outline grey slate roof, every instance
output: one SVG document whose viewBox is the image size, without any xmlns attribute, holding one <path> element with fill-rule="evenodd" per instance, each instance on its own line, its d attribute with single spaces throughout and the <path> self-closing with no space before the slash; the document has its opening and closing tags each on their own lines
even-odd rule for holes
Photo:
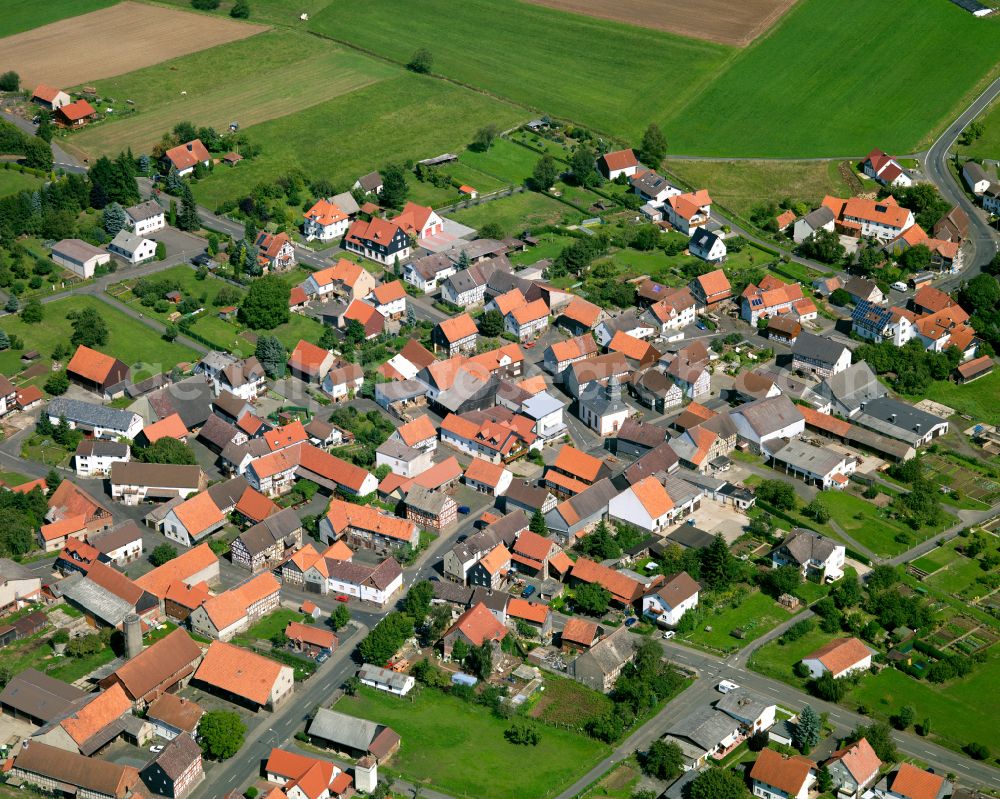
<svg viewBox="0 0 1000 799">
<path fill-rule="evenodd" d="M 436 517 L 442 513 L 450 497 L 442 492 L 430 490 L 418 485 L 413 485 L 407 494 L 405 500 L 406 505 L 421 513 Z"/>
<path fill-rule="evenodd" d="M 935 426 L 945 423 L 943 419 L 918 409 L 902 401 L 885 396 L 866 402 L 864 410 L 856 417 L 859 424 L 902 441 L 915 445 Z"/>
<path fill-rule="evenodd" d="M 127 215 L 133 220 L 138 221 L 149 219 L 164 213 L 164 209 L 154 200 L 150 200 L 128 207 L 126 210 Z"/>
<path fill-rule="evenodd" d="M 732 414 L 742 416 L 754 431 L 761 436 L 769 434 L 781 429 L 798 420 L 803 419 L 802 415 L 788 397 L 783 394 L 773 397 L 756 400 L 733 409 Z"/>
<path fill-rule="evenodd" d="M 198 437 L 211 444 L 220 450 L 224 449 L 233 439 L 239 432 L 235 426 L 225 420 L 219 415 L 211 414 L 199 431 Z"/>
<path fill-rule="evenodd" d="M 792 348 L 793 356 L 806 358 L 830 365 L 834 364 L 848 347 L 830 338 L 818 336 L 804 330 L 798 336 Z"/>
<path fill-rule="evenodd" d="M 845 370 L 827 378 L 815 388 L 815 393 L 826 400 L 833 400 L 851 412 L 874 399 L 885 396 L 888 392 L 865 361 L 859 361 Z"/>
<path fill-rule="evenodd" d="M 832 471 L 843 461 L 845 456 L 842 452 L 826 447 L 818 447 L 801 440 L 791 439 L 777 450 L 773 452 L 773 457 L 797 469 L 821 476 L 826 476 Z"/>
<path fill-rule="evenodd" d="M 133 253 L 142 243 L 144 239 L 140 236 L 138 236 L 124 228 L 115 235 L 109 246 L 123 251 L 127 253 Z"/>
<path fill-rule="evenodd" d="M 667 734 L 688 739 L 706 751 L 714 748 L 719 742 L 739 729 L 739 722 L 730 716 L 709 706 L 700 707 L 668 729 Z"/>
<path fill-rule="evenodd" d="M 403 674 L 387 669 L 370 664 L 363 664 L 358 673 L 358 677 L 362 680 L 368 680 L 382 685 L 386 685 L 396 690 L 403 690 L 410 678 Z"/>
<path fill-rule="evenodd" d="M 234 507 L 250 485 L 243 476 L 236 476 L 227 480 L 214 484 L 207 489 L 207 493 L 211 496 L 217 507 L 226 512 L 226 509 Z"/>
<path fill-rule="evenodd" d="M 705 251 L 709 251 L 719 239 L 717 235 L 709 231 L 702 227 L 697 227 L 692 235 L 689 243 Z"/>
<path fill-rule="evenodd" d="M 137 540 L 141 540 L 143 533 L 142 529 L 136 521 L 130 519 L 116 525 L 111 529 L 96 536 L 88 537 L 88 542 L 102 553 L 106 554 L 123 547 Z"/>
<path fill-rule="evenodd" d="M 588 650 L 579 655 L 572 665 L 575 671 L 577 663 L 592 661 L 603 674 L 610 674 L 633 657 L 637 644 L 627 628 L 623 626 L 616 629 Z"/>
<path fill-rule="evenodd" d="M 198 488 L 202 474 L 200 466 L 194 465 L 164 464 L 133 462 L 116 462 L 112 464 L 111 475 L 111 483 L 166 488 Z"/>
<path fill-rule="evenodd" d="M 373 721 L 357 718 L 325 708 L 320 708 L 308 728 L 309 735 L 339 744 L 355 750 L 367 751 L 369 746 L 376 736 L 382 726 Z"/>
<path fill-rule="evenodd" d="M 31 668 L 14 675 L 0 694 L 0 705 L 7 706 L 46 723 L 64 717 L 85 694 L 83 691 Z"/>
<path fill-rule="evenodd" d="M 127 444 L 117 441 L 111 441 L 103 439 L 85 439 L 79 443 L 75 452 L 76 456 L 116 457 L 123 458 L 128 454 L 129 448 Z"/>
<path fill-rule="evenodd" d="M 212 385 L 204 375 L 197 375 L 169 385 L 149 395 L 149 402 L 161 420 L 175 412 L 179 414 L 186 427 L 190 430 L 201 426 L 210 417 L 213 400 Z"/>
<path fill-rule="evenodd" d="M 781 553 L 793 559 L 799 564 L 803 565 L 812 560 L 823 562 L 832 554 L 837 544 L 832 540 L 812 531 L 796 527 L 778 548 Z"/>
<path fill-rule="evenodd" d="M 835 217 L 832 210 L 826 206 L 821 206 L 802 218 L 802 221 L 810 227 L 814 231 L 834 221 Z"/>
<path fill-rule="evenodd" d="M 155 761 L 156 763 L 171 780 L 177 780 L 184 772 L 201 754 L 201 750 L 188 733 L 181 733 L 166 745 Z"/>
<path fill-rule="evenodd" d="M 408 463 L 426 454 L 426 450 L 421 448 L 416 448 L 410 447 L 397 439 L 389 438 L 377 448 L 376 453 Z"/>
<path fill-rule="evenodd" d="M 678 455 L 668 441 L 664 441 L 638 459 L 635 463 L 626 470 L 625 476 L 629 484 L 635 484 L 645 477 L 658 472 L 668 472 L 675 468 L 679 461 Z"/>
<path fill-rule="evenodd" d="M 58 397 L 50 401 L 46 411 L 50 416 L 57 417 L 65 416 L 70 421 L 94 427 L 100 427 L 122 431 L 127 430 L 135 415 L 133 412 L 63 397 Z"/>
<path fill-rule="evenodd" d="M 74 573 L 58 584 L 59 589 L 64 596 L 68 597 L 87 611 L 110 626 L 117 626 L 121 624 L 126 616 L 134 612 L 134 608 L 131 604 L 79 573 Z"/>
<path fill-rule="evenodd" d="M 559 504 L 553 511 L 546 515 L 547 520 L 551 515 L 557 515 L 568 529 L 602 512 L 606 512 L 610 499 L 618 495 L 618 491 L 609 478 L 602 478 L 581 492 Z M 568 506 L 577 517 L 569 521 L 563 516 L 563 512 Z"/>
</svg>

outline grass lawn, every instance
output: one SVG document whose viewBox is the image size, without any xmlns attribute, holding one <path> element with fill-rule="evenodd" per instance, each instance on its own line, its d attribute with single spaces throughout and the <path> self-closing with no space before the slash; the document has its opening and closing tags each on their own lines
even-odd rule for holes
<svg viewBox="0 0 1000 799">
<path fill-rule="evenodd" d="M 937 528 L 925 528 L 915 531 L 907 526 L 889 518 L 888 511 L 881 510 L 872 503 L 845 490 L 823 492 L 822 500 L 830 512 L 832 521 L 836 522 L 846 533 L 877 555 L 890 556 L 901 553 L 917 543 L 929 538 L 954 521 L 954 517 L 948 516 L 945 524 Z M 909 536 L 907 542 L 897 542 L 894 537 L 900 533 L 905 533 Z"/>
<path fill-rule="evenodd" d="M 418 689 L 411 702 L 363 686 L 356 698 L 346 697 L 337 703 L 335 710 L 393 727 L 404 741 L 394 760 L 394 768 L 406 778 L 460 797 L 480 799 L 519 799 L 526 796 L 543 799 L 557 794 L 610 750 L 608 746 L 579 734 L 543 725 L 539 726 L 540 740 L 538 746 L 526 747 L 508 743 L 502 736 L 511 722 L 497 718 L 485 707 L 473 705 L 434 690 Z"/>
<path fill-rule="evenodd" d="M 866 676 L 849 696 L 851 703 L 865 704 L 869 714 L 886 718 L 898 712 L 903 705 L 910 704 L 915 708 L 918 721 L 928 716 L 931 721 L 931 737 L 955 748 L 974 741 L 981 742 L 995 749 L 998 706 L 996 686 L 1000 680 L 1000 647 L 994 646 L 983 664 L 975 665 L 969 676 L 941 685 L 915 679 L 895 669 L 888 668 L 874 676 Z"/>
<path fill-rule="evenodd" d="M 528 118 L 524 110 L 455 85 L 409 73 L 397 72 L 396 76 L 325 101 L 292 114 L 243 128 L 252 141 L 262 146 L 262 155 L 233 169 L 219 169 L 193 187 L 198 201 L 213 208 L 222 200 L 239 197 L 260 181 L 270 181 L 297 168 L 314 178 L 327 178 L 346 190 L 360 174 L 394 161 L 418 160 L 467 145 L 477 129 L 490 122 L 504 128 Z"/>
<path fill-rule="evenodd" d="M 575 224 L 583 218 L 582 214 L 573 208 L 554 199 L 535 192 L 527 191 L 449 213 L 448 217 L 460 223 L 477 229 L 489 222 L 495 222 L 501 226 L 508 235 L 513 235 L 533 226 L 552 224 Z"/>
<path fill-rule="evenodd" d="M 6 0 L 3 4 L 3 12 L 0 16 L 0 36 L 6 36 L 39 27 L 65 18 L 83 14 L 113 5 L 117 0 L 50 0 L 41 4 L 34 0 Z"/>
<path fill-rule="evenodd" d="M 527 715 L 551 724 L 564 725 L 580 729 L 590 720 L 602 717 L 612 710 L 613 705 L 610 698 L 587 687 L 573 680 L 552 675 L 546 675 L 544 693 L 534 695 L 538 697 Z"/>
<path fill-rule="evenodd" d="M 569 118 L 613 134 L 638 139 L 649 122 L 692 97 L 734 50 L 724 46 L 509 0 L 469 0 L 461 4 L 445 0 L 423 0 L 420 14 L 414 14 L 408 0 L 383 0 L 373 3 L 332 4 L 309 21 L 310 28 L 405 64 L 417 48 L 428 48 L 433 55 L 433 71 L 524 105 L 539 112 Z M 406 36 L 398 36 L 398 20 L 406 18 Z"/>
<path fill-rule="evenodd" d="M 331 0 L 259 0 L 252 5 L 252 22 L 261 24 L 270 23 L 287 26 L 291 25 L 300 26 L 300 14 L 307 13 L 311 18 L 333 1 Z M 158 0 L 163 4 L 176 6 L 188 11 L 192 11 L 190 0 Z M 206 12 L 228 17 L 229 11 L 233 4 L 233 0 L 224 0 L 215 12 Z"/>
<path fill-rule="evenodd" d="M 0 472 L 0 481 L 9 486 L 16 486 L 30 481 L 31 478 L 23 474 L 9 471 Z"/>
<path fill-rule="evenodd" d="M 818 630 L 818 621 L 814 619 L 814 629 L 798 640 L 783 644 L 778 640 L 771 641 L 754 652 L 750 659 L 749 665 L 755 671 L 801 688 L 805 681 L 795 676 L 792 670 L 793 666 L 809 654 L 823 646 L 836 636 Z"/>
<path fill-rule="evenodd" d="M 811 207 L 816 207 L 826 194 L 844 197 L 852 196 L 853 192 L 840 176 L 837 161 L 819 162 L 796 162 L 771 160 L 722 162 L 667 159 L 666 169 L 695 188 L 707 187 L 713 199 L 720 205 L 745 218 L 754 206 L 771 201 L 778 202 L 786 198 L 805 202 Z"/>
<path fill-rule="evenodd" d="M 270 331 L 257 331 L 258 335 L 268 334 L 276 336 L 290 352 L 298 344 L 299 340 L 304 339 L 316 344 L 323 333 L 324 325 L 316 319 L 299 314 L 292 313 L 288 322 Z"/>
<path fill-rule="evenodd" d="M 0 197 L 4 197 L 28 189 L 34 189 L 42 184 L 42 180 L 34 175 L 22 172 L 12 169 L 0 169 Z"/>
<path fill-rule="evenodd" d="M 983 135 L 970 145 L 963 145 L 956 142 L 955 149 L 961 156 L 995 159 L 1000 157 L 1000 102 L 994 101 L 986 113 L 977 119 L 983 124 L 984 130 Z"/>
<path fill-rule="evenodd" d="M 995 398 L 1000 395 L 1000 372 L 995 371 L 968 384 L 960 385 L 950 381 L 933 381 L 919 397 L 906 397 L 911 401 L 927 398 L 944 404 L 954 409 L 957 413 L 969 416 L 975 421 L 1000 426 L 1000 407 Z"/>
<path fill-rule="evenodd" d="M 9 334 L 21 336 L 26 349 L 36 349 L 49 356 L 57 344 L 70 341 L 72 329 L 66 314 L 71 311 L 90 307 L 95 309 L 105 321 L 109 331 L 108 342 L 96 349 L 113 355 L 133 367 L 141 363 L 146 374 L 170 370 L 176 363 L 197 361 L 197 353 L 184 345 L 164 341 L 157 333 L 101 300 L 83 295 L 74 295 L 45 305 L 45 317 L 42 323 L 35 325 L 26 324 L 18 317 L 8 316 L 0 320 L 0 326 Z M 0 361 L 0 368 L 5 368 L 6 362 Z"/>
<path fill-rule="evenodd" d="M 459 161 L 486 174 L 491 175 L 504 184 L 520 185 L 530 175 L 541 156 L 530 150 L 507 139 L 497 139 L 488 151 L 482 152 L 466 148 L 459 156 Z"/>
<path fill-rule="evenodd" d="M 699 616 L 697 629 L 689 633 L 678 635 L 677 640 L 707 647 L 711 649 L 726 651 L 740 649 L 790 617 L 773 599 L 755 589 L 738 607 L 732 608 L 727 606 L 707 611 Z M 730 632 L 740 628 L 746 629 L 745 639 L 738 639 L 730 635 Z"/>
<path fill-rule="evenodd" d="M 255 345 L 242 336 L 239 328 L 232 323 L 220 318 L 214 313 L 200 314 L 191 328 L 193 332 L 211 341 L 216 348 L 229 351 L 242 357 L 255 353 Z"/>
<path fill-rule="evenodd" d="M 941 569 L 923 581 L 924 584 L 947 594 L 958 594 L 973 598 L 985 593 L 986 591 L 977 580 L 989 573 L 982 567 L 980 559 L 969 558 L 957 552 L 956 546 L 963 539 L 953 539 L 944 546 L 932 551 L 914 563 L 917 567 L 930 572 L 921 562 L 927 561 L 926 565 L 936 565 Z"/>
<path fill-rule="evenodd" d="M 106 647 L 92 655 L 80 658 L 64 657 L 56 661 L 57 665 L 52 666 L 45 671 L 51 677 L 70 683 L 83 677 L 98 668 L 110 662 L 115 658 L 115 654 L 111 647 Z"/>
<path fill-rule="evenodd" d="M 525 252 L 509 254 L 508 258 L 514 265 L 529 265 L 543 259 L 555 259 L 563 249 L 574 241 L 574 237 L 546 233 L 539 237 L 539 243 L 533 247 L 529 247 Z"/>
<path fill-rule="evenodd" d="M 129 145 L 137 152 L 147 151 L 180 120 L 225 131 L 231 121 L 237 120 L 243 128 L 305 109 L 399 73 L 395 67 L 322 39 L 287 30 L 274 30 L 93 83 L 100 96 L 114 97 L 115 117 L 73 135 L 73 144 L 89 152 L 115 154 Z"/>
<path fill-rule="evenodd" d="M 676 108 L 664 130 L 672 152 L 724 156 L 849 156 L 866 154 L 876 139 L 884 150 L 904 154 L 918 150 L 938 128 L 964 108 L 977 85 L 996 68 L 996 43 L 1000 29 L 1000 19 L 979 20 L 950 3 L 928 3 L 923 0 L 803 0 L 784 16 L 772 33 L 738 53 L 707 88 Z M 879 86 L 893 86 L 890 93 L 858 90 L 871 82 L 874 75 Z"/>
<path fill-rule="evenodd" d="M 178 289 L 184 297 L 204 298 L 204 311 L 201 315 L 217 317 L 218 307 L 212 304 L 221 289 L 228 287 L 233 288 L 245 295 L 245 290 L 223 280 L 209 276 L 202 280 L 197 279 L 195 269 L 185 264 L 180 264 L 150 276 L 150 280 L 170 280 L 179 285 Z M 112 284 L 108 293 L 142 313 L 165 323 L 169 321 L 169 315 L 177 311 L 177 306 L 172 303 L 166 312 L 160 314 L 152 307 L 143 306 L 140 299 L 130 292 L 121 293 L 122 284 Z M 127 285 L 133 285 L 137 281 L 129 280 Z"/>
<path fill-rule="evenodd" d="M 268 640 L 278 632 L 283 632 L 289 623 L 295 621 L 301 622 L 305 618 L 304 614 L 285 608 L 279 608 L 263 618 L 247 630 L 242 636 L 253 639 Z"/>
<path fill-rule="evenodd" d="M 636 787 L 642 776 L 641 769 L 634 755 L 631 757 L 615 765 L 583 795 L 583 799 L 631 799 Z"/>
</svg>

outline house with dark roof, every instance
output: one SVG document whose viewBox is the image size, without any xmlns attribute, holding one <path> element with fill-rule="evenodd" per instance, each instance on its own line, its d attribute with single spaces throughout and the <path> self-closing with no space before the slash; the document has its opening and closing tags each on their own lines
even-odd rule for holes
<svg viewBox="0 0 1000 799">
<path fill-rule="evenodd" d="M 636 641 L 627 628 L 623 626 L 613 630 L 610 634 L 578 655 L 569 665 L 568 674 L 579 682 L 597 691 L 607 693 L 612 689 L 623 668 L 635 658 L 637 647 Z"/>
<path fill-rule="evenodd" d="M 605 478 L 598 481 L 581 492 L 557 504 L 549 511 L 543 511 L 549 530 L 557 535 L 564 542 L 583 534 L 607 515 L 609 502 L 619 492 L 610 480 Z M 512 489 L 508 489 L 508 499 Z"/>
<path fill-rule="evenodd" d="M 822 582 L 832 582 L 843 576 L 843 570 L 846 554 L 845 546 L 815 532 L 801 528 L 795 528 L 771 554 L 772 568 L 778 568 L 785 565 L 795 565 L 802 571 L 803 577 L 817 576 Z"/>
<path fill-rule="evenodd" d="M 948 432 L 949 424 L 947 420 L 919 409 L 900 400 L 885 396 L 865 402 L 864 408 L 853 418 L 855 423 L 876 433 L 896 439 L 917 448 Z"/>
<path fill-rule="evenodd" d="M 14 718 L 23 719 L 37 726 L 42 726 L 68 716 L 84 696 L 85 692 L 60 680 L 55 679 L 32 668 L 28 668 L 12 677 L 0 693 L 0 710 L 6 715 Z"/>
<path fill-rule="evenodd" d="M 45 411 L 53 425 L 59 424 L 61 418 L 65 417 L 71 429 L 78 429 L 89 434 L 94 438 L 102 438 L 114 440 L 121 438 L 134 439 L 144 427 L 143 419 L 138 413 L 62 397 L 56 397 L 50 401 Z"/>
<path fill-rule="evenodd" d="M 375 722 L 350 716 L 325 708 L 320 708 L 307 728 L 307 732 L 310 737 L 332 745 L 335 749 L 354 757 L 370 755 L 380 762 L 384 761 L 397 751 L 400 745 L 400 736 L 390 728 Z"/>
<path fill-rule="evenodd" d="M 118 764 L 96 758 L 91 758 L 37 741 L 22 746 L 7 775 L 7 783 L 15 781 L 19 784 L 34 785 L 53 792 L 105 799 L 126 799 L 139 780 L 138 770 L 131 766 Z"/>
<path fill-rule="evenodd" d="M 301 546 L 302 532 L 302 524 L 293 508 L 286 508 L 268 516 L 241 533 L 232 543 L 231 550 L 232 562 L 236 565 L 254 572 L 277 565 L 290 553 Z"/>
<path fill-rule="evenodd" d="M 777 396 L 758 400 L 740 406 L 732 410 L 729 415 L 736 428 L 740 440 L 746 442 L 754 452 L 762 451 L 763 444 L 774 439 L 792 438 L 801 434 L 805 428 L 804 417 L 786 395 L 782 394 Z"/>
<path fill-rule="evenodd" d="M 84 477 L 109 476 L 112 463 L 130 461 L 131 449 L 129 445 L 123 442 L 92 438 L 85 439 L 79 443 L 74 454 L 74 466 L 77 476 Z"/>
<path fill-rule="evenodd" d="M 684 571 L 672 576 L 655 591 L 647 594 L 643 597 L 642 606 L 643 615 L 655 621 L 659 626 L 668 627 L 676 626 L 686 611 L 697 607 L 700 585 Z"/>
<path fill-rule="evenodd" d="M 688 247 L 690 254 L 712 264 L 720 264 L 724 262 L 727 254 L 727 250 L 724 240 L 719 236 L 703 227 L 696 227 L 691 236 Z"/>
<path fill-rule="evenodd" d="M 189 734 L 185 733 L 176 737 L 168 743 L 152 762 L 139 773 L 143 782 L 154 793 L 174 799 L 184 799 L 204 778 L 201 748 Z"/>
</svg>

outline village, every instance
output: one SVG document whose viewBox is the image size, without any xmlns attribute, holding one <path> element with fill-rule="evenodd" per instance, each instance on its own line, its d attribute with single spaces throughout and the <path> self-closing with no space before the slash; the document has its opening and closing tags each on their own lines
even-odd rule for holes
<svg viewBox="0 0 1000 799">
<path fill-rule="evenodd" d="M 989 694 L 996 671 L 1000 495 L 997 427 L 970 409 L 994 414 L 994 321 L 1000 256 L 984 264 L 976 226 L 1000 213 L 997 174 L 971 160 L 959 171 L 969 195 L 951 206 L 918 169 L 873 148 L 853 175 L 865 191 L 804 208 L 775 207 L 760 238 L 713 205 L 712 186 L 687 187 L 659 172 L 651 141 L 557 162 L 547 151 L 570 146 L 558 123 L 544 117 L 487 139 L 537 161 L 526 190 L 488 193 L 461 182 L 438 208 L 407 198 L 459 162 L 451 152 L 362 174 L 348 190 L 308 198 L 292 227 L 197 205 L 190 186 L 209 171 L 244 169 L 237 122 L 212 150 L 196 135 L 154 154 L 126 155 L 51 179 L 44 193 L 102 231 L 103 244 L 36 228 L 29 196 L 0 208 L 5 248 L 20 246 L 35 269 L 5 285 L 0 330 L 0 648 L 0 728 L 6 785 L 64 795 L 348 799 L 353 795 L 727 798 L 747 789 L 761 799 L 975 799 L 999 788 L 992 720 L 964 718 L 946 692 Z M 558 198 L 589 215 L 571 224 L 466 224 L 454 218 L 473 208 L 485 221 L 531 191 Z M 68 131 L 98 120 L 89 101 L 41 84 L 23 102 Z M 517 773 L 523 793 L 504 793 L 478 759 Z M 924 190 L 947 207 L 927 226 Z"/>
</svg>

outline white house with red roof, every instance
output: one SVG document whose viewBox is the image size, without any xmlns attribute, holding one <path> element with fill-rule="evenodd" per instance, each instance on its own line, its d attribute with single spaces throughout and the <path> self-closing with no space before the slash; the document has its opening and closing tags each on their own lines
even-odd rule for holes
<svg viewBox="0 0 1000 799">
<path fill-rule="evenodd" d="M 514 308 L 505 315 L 504 321 L 507 332 L 518 337 L 522 341 L 527 341 L 540 335 L 548 326 L 549 308 L 543 299 L 538 299 Z"/>
<path fill-rule="evenodd" d="M 802 659 L 802 663 L 808 668 L 811 677 L 818 678 L 828 672 L 836 679 L 870 668 L 872 660 L 872 652 L 863 642 L 856 638 L 835 639 Z"/>
<path fill-rule="evenodd" d="M 699 311 L 713 307 L 732 298 L 732 287 L 727 277 L 722 269 L 717 269 L 711 272 L 699 276 L 692 280 L 688 286 L 694 298 Z"/>
<path fill-rule="evenodd" d="M 290 355 L 288 362 L 288 366 L 293 375 L 306 382 L 313 383 L 321 383 L 332 367 L 335 359 L 332 352 L 304 340 L 300 340 Z"/>
<path fill-rule="evenodd" d="M 607 153 L 599 157 L 596 162 L 596 169 L 609 180 L 614 180 L 621 175 L 628 177 L 635 175 L 639 168 L 639 160 L 631 148 Z"/>
<path fill-rule="evenodd" d="M 443 220 L 430 206 L 422 206 L 412 202 L 407 202 L 401 212 L 392 221 L 399 225 L 407 234 L 419 240 L 429 238 L 444 232 Z"/>
<path fill-rule="evenodd" d="M 376 217 L 368 221 L 358 219 L 351 224 L 344 239 L 344 246 L 347 250 L 384 265 L 393 265 L 397 258 L 401 263 L 410 257 L 412 244 L 410 237 L 403 227 L 395 221 L 391 221 Z"/>
<path fill-rule="evenodd" d="M 329 241 L 344 235 L 348 229 L 350 222 L 348 214 L 338 206 L 322 197 L 305 213 L 303 223 L 303 231 L 307 241 L 317 240 L 324 241 Z"/>
<path fill-rule="evenodd" d="M 164 157 L 168 163 L 176 169 L 179 175 L 183 177 L 194 172 L 195 166 L 200 163 L 207 168 L 211 162 L 211 155 L 200 139 L 197 138 L 189 142 L 181 144 L 166 151 Z"/>
<path fill-rule="evenodd" d="M 325 300 L 333 295 L 345 299 L 358 299 L 367 295 L 375 286 L 375 277 L 360 265 L 352 261 L 342 258 L 334 264 L 323 268 L 313 273 L 303 282 L 302 287 L 309 296 Z"/>
<path fill-rule="evenodd" d="M 891 187 L 895 186 L 908 187 L 914 184 L 913 176 L 893 157 L 888 155 L 879 149 L 875 147 L 868 155 L 862 165 L 863 174 L 875 180 L 882 185 Z"/>
<path fill-rule="evenodd" d="M 761 281 L 759 285 L 748 284 L 741 296 L 741 319 L 755 325 L 760 319 L 766 319 L 776 315 L 794 312 L 796 304 L 804 299 L 800 283 L 786 283 L 768 273 Z"/>
<path fill-rule="evenodd" d="M 43 84 L 39 84 L 33 93 L 31 100 L 36 104 L 54 111 L 61 107 L 70 103 L 71 99 L 70 95 L 65 91 Z"/>
<path fill-rule="evenodd" d="M 650 306 L 645 315 L 654 325 L 660 335 L 667 335 L 669 331 L 677 331 L 695 323 L 696 319 L 696 301 L 688 287 L 665 289 L 661 299 Z"/>
<path fill-rule="evenodd" d="M 283 232 L 273 234 L 262 231 L 258 234 L 255 244 L 258 250 L 258 260 L 265 272 L 285 270 L 292 267 L 296 263 L 294 247 L 287 233 Z"/>
<path fill-rule="evenodd" d="M 353 780 L 349 774 L 328 760 L 317 759 L 300 753 L 273 748 L 264 767 L 265 776 L 268 781 L 282 787 L 277 795 L 293 799 L 339 799 L 353 795 Z M 275 794 L 267 793 L 264 799 L 269 799 Z"/>
<path fill-rule="evenodd" d="M 855 197 L 845 200 L 830 196 L 824 197 L 822 204 L 833 212 L 837 229 L 848 235 L 859 237 L 876 238 L 884 242 L 893 240 L 916 222 L 911 210 L 901 207 L 892 195 L 880 200 L 873 200 Z"/>
<path fill-rule="evenodd" d="M 882 763 L 865 737 L 854 743 L 832 753 L 829 759 L 823 764 L 828 770 L 833 780 L 833 786 L 837 796 L 843 799 L 856 799 L 864 793 L 867 788 L 875 782 L 878 777 Z"/>
<path fill-rule="evenodd" d="M 632 485 L 609 501 L 608 512 L 610 517 L 633 525 L 649 533 L 660 533 L 670 524 L 676 513 L 673 501 L 663 484 L 655 476 L 649 476 Z"/>
<path fill-rule="evenodd" d="M 672 576 L 654 592 L 646 594 L 642 601 L 642 611 L 644 615 L 653 620 L 660 626 L 673 627 L 677 625 L 686 611 L 697 607 L 699 597 L 700 585 L 684 571 Z"/>
<path fill-rule="evenodd" d="M 817 763 L 800 755 L 787 757 L 774 750 L 765 748 L 760 753 L 750 772 L 753 796 L 763 799 L 807 799 L 811 787 L 816 781 Z"/>
<path fill-rule="evenodd" d="M 664 206 L 667 220 L 675 229 L 684 234 L 690 236 L 695 228 L 706 224 L 710 219 L 712 200 L 706 189 L 697 190 L 699 191 L 669 196 Z"/>
<path fill-rule="evenodd" d="M 374 286 L 364 298 L 372 304 L 381 315 L 389 320 L 401 319 L 406 316 L 407 308 L 407 295 L 404 287 L 400 279 Z"/>
</svg>

